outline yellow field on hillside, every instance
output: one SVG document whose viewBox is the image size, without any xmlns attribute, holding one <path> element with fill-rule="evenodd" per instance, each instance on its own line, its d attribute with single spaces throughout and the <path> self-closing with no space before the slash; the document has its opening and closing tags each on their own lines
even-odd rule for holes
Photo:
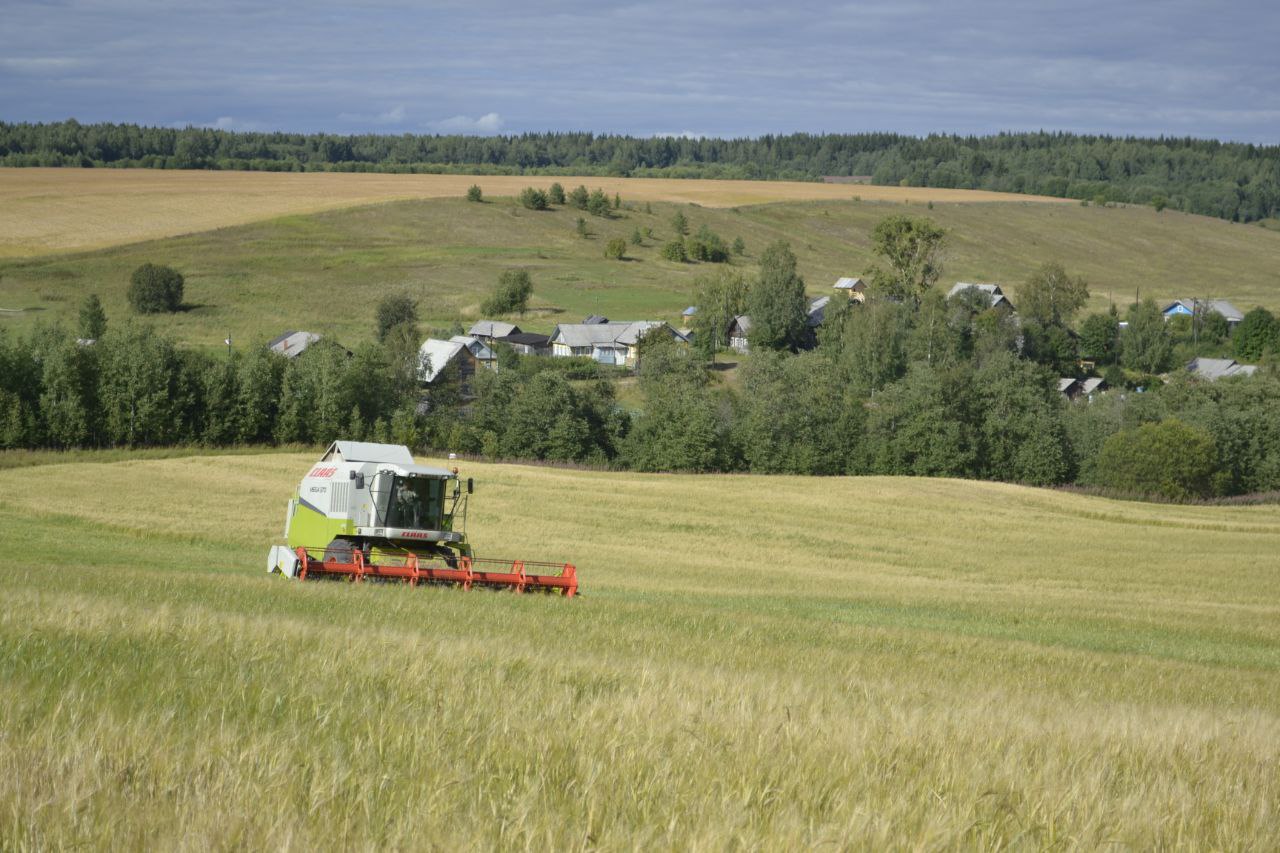
<svg viewBox="0 0 1280 853">
<path fill-rule="evenodd" d="M 1280 830 L 1280 507 L 1166 507 L 991 483 L 915 479 L 636 475 L 463 462 L 476 484 L 467 529 L 480 555 L 574 560 L 583 586 L 580 599 L 441 589 L 287 581 L 263 571 L 288 499 L 315 453 L 151 459 L 118 454 L 0 471 L 0 848 L 272 848 L 596 849 L 1277 849 Z"/>
<path fill-rule="evenodd" d="M 859 198 L 899 202 L 1062 202 L 1062 199 L 980 191 L 788 182 L 577 177 L 422 175 L 26 168 L 0 168 L 0 257 L 18 257 L 103 247 L 242 224 L 273 217 L 400 199 L 463 196 L 470 185 L 479 184 L 486 195 L 510 196 L 529 186 L 546 187 L 557 180 L 568 188 L 581 184 L 621 195 L 626 201 L 670 201 L 695 203 L 712 208 L 785 201 Z"/>
</svg>

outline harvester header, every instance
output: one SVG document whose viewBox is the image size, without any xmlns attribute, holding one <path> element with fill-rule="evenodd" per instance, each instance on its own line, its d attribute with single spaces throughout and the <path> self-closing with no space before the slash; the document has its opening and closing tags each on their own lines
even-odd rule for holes
<svg viewBox="0 0 1280 853">
<path fill-rule="evenodd" d="M 571 597 L 578 591 L 574 565 L 476 558 L 465 534 L 466 508 L 475 485 L 469 477 L 464 491 L 457 470 L 417 465 L 406 446 L 336 440 L 303 478 L 296 494 L 288 503 L 284 533 L 286 544 L 271 547 L 267 571 L 299 579 L 334 579 L 396 581 L 411 584 L 453 585 L 468 589 L 477 586 L 524 591 L 560 592 Z"/>
</svg>

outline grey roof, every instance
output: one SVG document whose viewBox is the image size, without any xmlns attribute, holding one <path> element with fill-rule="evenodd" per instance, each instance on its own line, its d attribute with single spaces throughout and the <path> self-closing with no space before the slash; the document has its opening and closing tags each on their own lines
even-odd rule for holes
<svg viewBox="0 0 1280 853">
<path fill-rule="evenodd" d="M 496 355 L 491 348 L 475 337 L 462 335 L 455 335 L 450 338 L 450 342 L 459 343 L 466 347 L 481 361 L 490 361 L 496 359 Z"/>
<path fill-rule="evenodd" d="M 1057 388 L 1060 393 L 1069 393 L 1073 387 L 1077 385 L 1078 380 L 1071 377 L 1063 377 L 1058 380 Z"/>
<path fill-rule="evenodd" d="M 508 343 L 518 344 L 528 346 L 541 347 L 545 347 L 549 345 L 550 340 L 549 336 L 536 333 L 528 333 L 522 332 L 505 336 L 501 340 Z"/>
<path fill-rule="evenodd" d="M 1081 389 L 1084 394 L 1091 394 L 1096 391 L 1100 391 L 1105 384 L 1105 380 L 1099 377 L 1091 377 L 1081 381 Z"/>
<path fill-rule="evenodd" d="M 465 347 L 465 344 L 455 340 L 445 341 L 434 339 L 428 339 L 421 346 L 419 352 L 421 357 L 425 356 L 428 366 L 419 369 L 419 378 L 422 382 L 429 383 L 433 382 L 440 374 Z"/>
<path fill-rule="evenodd" d="M 607 317 L 600 315 L 593 314 L 584 319 L 583 324 L 586 325 L 591 325 L 606 324 L 609 322 Z"/>
<path fill-rule="evenodd" d="M 687 317 L 695 315 L 699 309 L 695 306 L 688 306 L 682 313 L 683 316 Z"/>
<path fill-rule="evenodd" d="M 320 461 L 376 462 L 400 465 L 414 465 L 413 458 L 407 446 L 353 441 L 337 440 L 332 443 Z"/>
<path fill-rule="evenodd" d="M 296 356 L 321 339 L 320 335 L 304 331 L 288 331 L 268 342 L 267 347 L 276 352 L 291 358 Z"/>
<path fill-rule="evenodd" d="M 506 322 L 486 320 L 480 320 L 473 325 L 467 334 L 474 337 L 505 337 L 511 334 L 520 332 L 519 327 Z"/>
<path fill-rule="evenodd" d="M 825 314 L 825 309 L 830 302 L 831 296 L 823 296 L 811 301 L 807 311 L 807 322 L 809 326 L 814 327 L 822 325 Z"/>
<path fill-rule="evenodd" d="M 947 300 L 966 290 L 975 289 L 987 294 L 990 305 L 994 307 L 1002 303 L 1006 304 L 1012 307 L 1012 303 L 1005 297 L 999 285 L 991 283 L 980 283 L 958 282 L 950 289 L 947 295 Z"/>
<path fill-rule="evenodd" d="M 744 333 L 749 333 L 752 325 L 751 318 L 747 315 L 739 315 L 734 317 L 730 325 L 731 329 L 734 324 Z"/>
<path fill-rule="evenodd" d="M 1198 357 L 1190 362 L 1187 366 L 1187 370 L 1201 377 L 1210 381 L 1236 376 L 1251 376 L 1257 371 L 1257 366 L 1240 364 L 1231 359 L 1221 359 Z"/>
<path fill-rule="evenodd" d="M 848 290 L 857 290 L 862 288 L 864 284 L 861 278 L 855 277 L 840 277 L 833 286 L 834 288 Z"/>
<path fill-rule="evenodd" d="M 657 327 L 665 327 L 676 339 L 684 340 L 683 336 L 663 321 L 635 321 L 629 322 L 582 324 L 562 324 L 557 326 L 551 335 L 551 341 L 569 346 L 573 348 L 627 346 L 634 345 L 644 334 Z"/>
</svg>

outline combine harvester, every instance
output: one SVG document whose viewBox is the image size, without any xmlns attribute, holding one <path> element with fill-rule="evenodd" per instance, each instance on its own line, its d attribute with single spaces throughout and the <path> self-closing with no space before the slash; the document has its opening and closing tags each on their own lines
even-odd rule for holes
<svg viewBox="0 0 1280 853">
<path fill-rule="evenodd" d="M 284 536 L 287 544 L 271 547 L 267 571 L 299 579 L 370 580 L 422 584 L 553 592 L 572 597 L 578 592 L 574 565 L 475 558 L 465 535 L 466 506 L 474 484 L 468 477 L 464 494 L 456 471 L 416 465 L 406 446 L 336 440 L 301 482 L 296 496 L 289 501 Z"/>
</svg>

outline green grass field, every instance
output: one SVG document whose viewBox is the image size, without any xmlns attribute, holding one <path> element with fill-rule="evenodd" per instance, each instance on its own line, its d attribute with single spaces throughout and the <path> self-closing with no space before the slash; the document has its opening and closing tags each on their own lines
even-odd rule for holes
<svg viewBox="0 0 1280 853">
<path fill-rule="evenodd" d="M 283 519 L 285 501 L 315 454 L 297 453 L 183 458 L 8 456 L 0 471 L 0 847 L 295 848 L 334 847 L 711 848 L 889 847 L 1275 849 L 1280 837 L 1280 507 L 1164 507 L 989 483 L 915 479 L 627 475 L 467 463 L 462 474 L 478 479 L 468 530 L 481 555 L 569 559 L 580 567 L 581 600 L 481 592 L 292 582 L 264 574 L 265 554 Z"/>
<path fill-rule="evenodd" d="M 1055 259 L 1090 281 L 1095 309 L 1105 308 L 1109 297 L 1126 306 L 1137 292 L 1159 298 L 1226 297 L 1245 310 L 1257 304 L 1280 310 L 1280 232 L 1167 211 L 1027 202 L 902 204 L 879 201 L 790 202 L 735 208 L 710 208 L 654 202 L 650 214 L 641 203 L 610 221 L 588 216 L 592 240 L 575 235 L 576 210 L 527 211 L 508 198 L 475 205 L 459 199 L 413 200 L 286 218 L 86 253 L 0 261 L 0 325 L 19 330 L 40 319 L 71 321 L 85 293 L 99 292 L 111 317 L 120 321 L 130 313 L 125 299 L 130 271 L 146 261 L 171 264 L 186 274 L 189 310 L 157 320 L 159 325 L 192 346 L 218 347 L 227 335 L 246 343 L 298 328 L 332 334 L 351 344 L 372 335 L 373 305 L 387 292 L 406 292 L 419 300 L 426 327 L 446 328 L 457 320 L 469 325 L 504 268 L 529 267 L 535 281 L 534 311 L 520 323 L 530 330 L 549 331 L 555 323 L 599 312 L 618 319 L 660 318 L 678 322 L 679 312 L 692 301 L 692 281 L 713 265 L 668 263 L 659 257 L 661 243 L 671 238 L 670 216 L 678 209 L 686 213 L 694 229 L 706 223 L 729 242 L 741 235 L 749 253 L 734 262 L 751 275 L 759 252 L 773 239 L 790 240 L 812 294 L 826 293 L 837 276 L 863 274 L 872 262 L 869 234 L 882 217 L 901 212 L 930 216 L 952 232 L 943 285 L 959 280 L 1000 282 L 1013 290 L 1042 262 Z M 603 259 L 607 238 L 630 235 L 639 226 L 655 234 L 624 263 Z"/>
</svg>

